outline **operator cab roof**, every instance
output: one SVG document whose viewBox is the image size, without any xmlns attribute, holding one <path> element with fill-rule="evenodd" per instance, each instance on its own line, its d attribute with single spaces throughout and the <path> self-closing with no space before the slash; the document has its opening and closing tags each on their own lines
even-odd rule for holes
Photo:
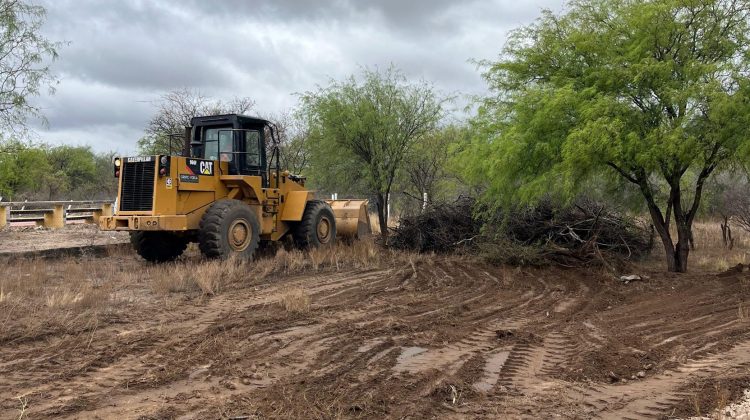
<svg viewBox="0 0 750 420">
<path fill-rule="evenodd" d="M 258 117 L 253 117 L 236 114 L 225 114 L 221 115 L 207 116 L 195 117 L 191 119 L 191 126 L 220 125 L 245 126 L 248 125 L 259 125 L 264 126 L 270 122 L 266 120 Z"/>
</svg>

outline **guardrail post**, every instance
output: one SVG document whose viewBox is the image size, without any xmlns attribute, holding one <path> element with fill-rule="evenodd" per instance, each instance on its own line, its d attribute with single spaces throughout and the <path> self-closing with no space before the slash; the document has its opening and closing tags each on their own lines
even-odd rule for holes
<svg viewBox="0 0 750 420">
<path fill-rule="evenodd" d="M 9 206 L 1 205 L 0 206 L 0 229 L 2 229 L 6 227 L 8 223 L 9 214 L 10 208 Z"/>
<path fill-rule="evenodd" d="M 112 203 L 103 203 L 100 210 L 96 210 L 92 212 L 92 218 L 87 220 L 87 223 L 91 223 L 98 224 L 99 220 L 102 216 L 112 216 Z"/>
<path fill-rule="evenodd" d="M 65 224 L 65 212 L 64 205 L 60 204 L 54 204 L 52 212 L 44 213 L 44 220 L 43 225 L 45 228 L 49 228 L 54 229 L 63 228 Z"/>
<path fill-rule="evenodd" d="M 102 215 L 105 216 L 112 216 L 113 214 L 113 204 L 111 203 L 103 203 L 102 206 Z"/>
</svg>

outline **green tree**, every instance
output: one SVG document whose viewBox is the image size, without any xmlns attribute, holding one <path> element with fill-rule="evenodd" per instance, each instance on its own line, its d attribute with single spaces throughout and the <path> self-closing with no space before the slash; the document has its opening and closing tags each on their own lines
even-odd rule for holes
<svg viewBox="0 0 750 420">
<path fill-rule="evenodd" d="M 535 24 L 514 31 L 499 62 L 488 63 L 485 77 L 494 93 L 484 100 L 473 123 L 478 133 L 474 146 L 464 153 L 466 174 L 486 186 L 485 197 L 496 204 L 510 200 L 530 200 L 545 194 L 559 192 L 568 197 L 592 180 L 616 177 L 637 188 L 645 203 L 665 250 L 668 271 L 686 272 L 692 228 L 707 178 L 719 167 L 744 152 L 750 138 L 750 96 L 748 34 L 749 2 L 736 0 L 581 0 L 570 2 L 565 13 L 557 15 L 547 10 Z M 676 223 L 676 243 L 670 231 L 670 218 Z"/>
<path fill-rule="evenodd" d="M 41 88 L 46 87 L 51 91 L 56 80 L 50 72 L 49 62 L 57 58 L 57 51 L 61 44 L 49 41 L 40 33 L 47 13 L 43 7 L 29 4 L 19 0 L 1 0 L 0 5 L 0 129 L 5 130 L 23 128 L 29 116 L 41 116 L 39 108 L 29 102 L 30 98 L 39 94 Z"/>
<path fill-rule="evenodd" d="M 47 159 L 49 163 L 50 171 L 46 181 L 48 189 L 48 200 L 66 198 L 61 195 L 85 186 L 96 181 L 97 168 L 94 154 L 88 146 L 74 146 L 62 145 L 47 149 Z"/>
<path fill-rule="evenodd" d="M 10 140 L 0 143 L 0 194 L 5 201 L 31 198 L 47 184 L 51 171 L 45 149 L 39 146 L 31 146 L 16 140 Z"/>
<path fill-rule="evenodd" d="M 364 70 L 360 78 L 352 76 L 342 82 L 332 82 L 329 86 L 302 95 L 302 111 L 307 115 L 310 126 L 308 145 L 311 177 L 330 190 L 344 193 L 364 189 L 375 197 L 380 224 L 383 228 L 388 224 L 387 211 L 389 196 L 398 172 L 401 168 L 409 151 L 423 136 L 434 129 L 443 116 L 445 99 L 438 97 L 431 85 L 423 82 L 411 83 L 396 69 L 390 68 L 384 72 Z M 381 234 L 387 238 L 387 229 L 381 228 Z"/>
</svg>

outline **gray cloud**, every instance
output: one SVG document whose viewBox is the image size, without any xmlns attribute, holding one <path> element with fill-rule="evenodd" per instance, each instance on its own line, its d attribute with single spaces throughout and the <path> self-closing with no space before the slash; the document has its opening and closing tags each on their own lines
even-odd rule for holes
<svg viewBox="0 0 750 420">
<path fill-rule="evenodd" d="M 499 54 L 510 29 L 533 21 L 543 7 L 559 9 L 564 0 L 470 0 L 465 3 L 445 0 L 382 0 L 376 1 L 342 0 L 264 0 L 249 2 L 241 0 L 204 1 L 200 0 L 140 0 L 109 2 L 90 0 L 43 0 L 49 16 L 44 31 L 50 39 L 70 41 L 53 67 L 62 79 L 55 96 L 37 98 L 49 121 L 49 127 L 36 129 L 44 140 L 56 143 L 90 144 L 97 150 L 114 150 L 131 153 L 161 93 L 186 86 L 213 97 L 249 96 L 255 100 L 257 113 L 268 115 L 296 105 L 295 92 L 303 92 L 358 71 L 360 67 L 386 67 L 393 63 L 409 77 L 431 80 L 442 92 L 476 94 L 486 91 L 481 76 L 469 59 L 492 59 Z"/>
</svg>

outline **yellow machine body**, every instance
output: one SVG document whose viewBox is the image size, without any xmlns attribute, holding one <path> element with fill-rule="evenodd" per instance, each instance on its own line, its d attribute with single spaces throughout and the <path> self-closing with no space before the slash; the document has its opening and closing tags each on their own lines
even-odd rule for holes
<svg viewBox="0 0 750 420">
<path fill-rule="evenodd" d="M 121 161 L 116 212 L 114 216 L 101 217 L 99 223 L 101 230 L 130 231 L 160 231 L 183 232 L 198 231 L 203 214 L 216 201 L 222 199 L 236 199 L 247 203 L 255 212 L 261 228 L 260 239 L 264 241 L 276 241 L 288 233 L 295 223 L 302 219 L 307 203 L 314 198 L 314 193 L 305 188 L 303 180 L 284 171 L 268 171 L 268 187 L 263 187 L 264 182 L 262 176 L 229 175 L 228 162 L 180 156 L 156 156 L 125 157 Z M 338 237 L 358 238 L 370 232 L 369 218 L 367 214 L 367 200 L 327 200 L 335 214 Z"/>
</svg>

